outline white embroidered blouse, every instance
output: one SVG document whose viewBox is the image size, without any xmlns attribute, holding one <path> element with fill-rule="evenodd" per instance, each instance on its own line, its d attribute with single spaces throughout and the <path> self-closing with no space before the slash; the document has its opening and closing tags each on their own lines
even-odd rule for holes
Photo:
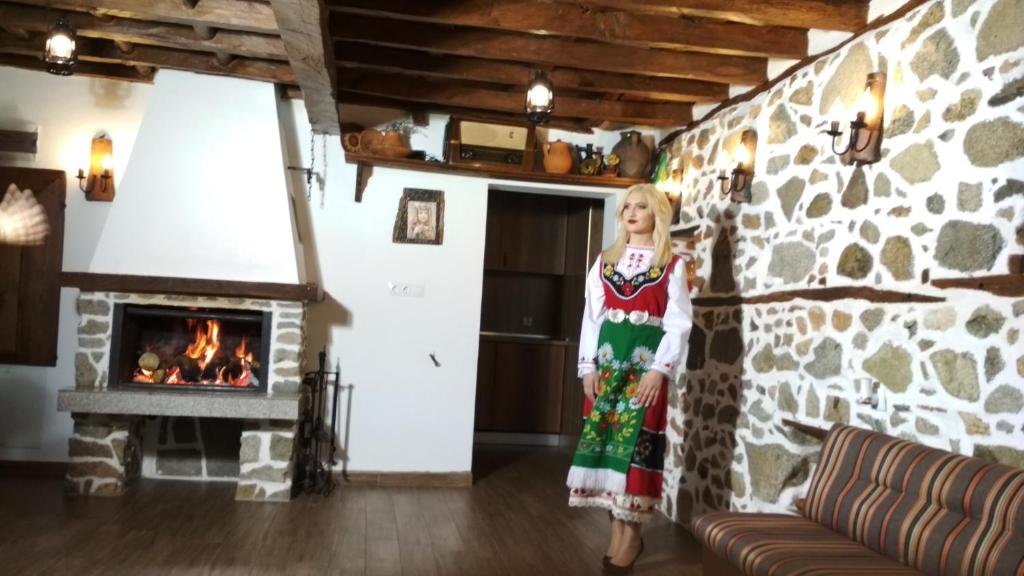
<svg viewBox="0 0 1024 576">
<path fill-rule="evenodd" d="M 651 369 L 661 372 L 670 379 L 674 379 L 679 369 L 692 326 L 692 310 L 683 259 L 679 259 L 668 275 L 668 304 L 661 324 L 664 334 L 657 351 Z M 597 354 L 599 332 L 606 315 L 604 288 L 602 278 L 601 261 L 600 256 L 590 270 L 587 278 L 585 294 L 586 303 L 581 327 L 578 370 L 579 377 L 597 370 L 593 360 Z M 645 273 L 650 269 L 654 251 L 653 247 L 628 245 L 614 268 L 628 280 Z"/>
</svg>

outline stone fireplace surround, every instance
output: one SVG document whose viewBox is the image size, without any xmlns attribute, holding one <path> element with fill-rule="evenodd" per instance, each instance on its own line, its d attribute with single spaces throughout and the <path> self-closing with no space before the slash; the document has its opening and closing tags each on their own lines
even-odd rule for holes
<svg viewBox="0 0 1024 576">
<path fill-rule="evenodd" d="M 57 410 L 71 412 L 75 426 L 69 442 L 69 463 L 65 486 L 68 494 L 114 496 L 123 494 L 130 483 L 140 476 L 142 465 L 142 439 L 147 416 L 241 419 L 237 500 L 288 501 L 291 496 L 297 450 L 297 429 L 304 403 L 300 384 L 304 343 L 305 302 L 316 297 L 315 286 L 282 285 L 166 279 L 82 274 L 65 274 L 65 285 L 78 285 L 81 289 L 78 301 L 79 323 L 74 388 L 59 391 Z M 107 388 L 113 312 L 115 303 L 272 311 L 270 359 L 264 377 L 268 379 L 267 393 L 148 390 Z M 254 293 L 273 298 L 250 297 Z"/>
</svg>

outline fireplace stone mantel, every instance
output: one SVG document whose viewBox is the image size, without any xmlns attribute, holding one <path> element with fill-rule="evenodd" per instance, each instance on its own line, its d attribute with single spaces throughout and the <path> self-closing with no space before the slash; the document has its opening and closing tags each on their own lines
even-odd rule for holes
<svg viewBox="0 0 1024 576">
<path fill-rule="evenodd" d="M 299 419 L 300 394 L 253 395 L 241 393 L 207 392 L 170 392 L 137 390 L 89 389 L 65 389 L 58 392 L 58 411 L 88 414 L 113 414 L 155 416 L 178 416 L 281 420 L 295 421 Z"/>
</svg>

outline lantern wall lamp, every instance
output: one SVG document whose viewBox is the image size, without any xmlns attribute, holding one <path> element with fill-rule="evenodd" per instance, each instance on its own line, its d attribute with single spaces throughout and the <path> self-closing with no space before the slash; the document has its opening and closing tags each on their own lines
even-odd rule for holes
<svg viewBox="0 0 1024 576">
<path fill-rule="evenodd" d="M 525 108 L 526 115 L 529 121 L 535 124 L 543 124 L 547 122 L 554 110 L 554 99 L 553 86 L 550 80 L 543 71 L 537 69 L 526 93 Z"/>
</svg>

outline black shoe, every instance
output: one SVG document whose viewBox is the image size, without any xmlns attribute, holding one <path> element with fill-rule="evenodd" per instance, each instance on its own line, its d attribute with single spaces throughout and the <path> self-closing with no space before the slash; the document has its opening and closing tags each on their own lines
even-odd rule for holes
<svg viewBox="0 0 1024 576">
<path fill-rule="evenodd" d="M 613 563 L 608 559 L 604 566 L 606 574 L 627 574 L 632 571 L 633 568 L 638 559 L 642 554 L 644 550 L 644 541 L 641 537 L 640 548 L 633 560 L 627 566 L 620 566 Z"/>
</svg>

